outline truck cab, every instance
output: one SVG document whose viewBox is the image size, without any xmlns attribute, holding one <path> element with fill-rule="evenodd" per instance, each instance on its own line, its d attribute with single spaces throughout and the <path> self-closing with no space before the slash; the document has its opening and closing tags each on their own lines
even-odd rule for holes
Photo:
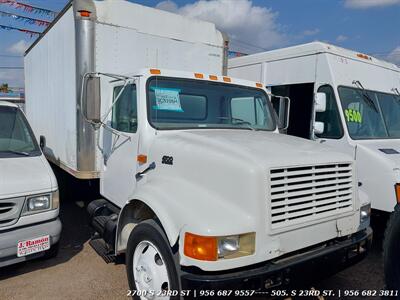
<svg viewBox="0 0 400 300">
<path fill-rule="evenodd" d="M 356 254 L 347 263 L 356 261 L 365 255 L 371 236 L 368 217 L 369 203 L 367 197 L 358 191 L 353 159 L 347 155 L 302 139 L 279 134 L 267 90 L 257 83 L 225 76 L 160 69 L 144 69 L 133 75 L 117 80 L 103 80 L 110 75 L 98 73 L 89 74 L 84 88 L 97 97 L 97 103 L 101 108 L 85 105 L 85 101 L 93 104 L 94 98 L 87 94 L 82 107 L 87 107 L 85 119 L 95 127 L 104 166 L 100 177 L 101 193 L 105 199 L 92 202 L 88 208 L 94 227 L 103 234 L 104 244 L 116 254 L 125 253 L 129 283 L 132 289 L 148 293 L 156 291 L 199 288 L 208 286 L 214 289 L 237 285 L 245 287 L 248 280 L 257 286 L 257 291 L 265 286 L 255 284 L 264 280 L 268 287 L 285 284 L 300 277 L 289 269 L 300 262 L 294 253 L 298 254 L 307 270 L 311 261 L 330 258 L 335 265 L 337 252 Z M 241 267 L 249 271 L 240 275 L 234 273 Z M 213 272 L 221 272 L 218 277 L 213 277 Z"/>
<path fill-rule="evenodd" d="M 400 124 L 398 116 L 400 112 L 400 69 L 393 64 L 379 60 L 371 56 L 320 42 L 307 44 L 231 59 L 229 63 L 229 73 L 233 76 L 260 81 L 269 88 L 272 95 L 290 97 L 290 114 L 285 132 L 288 134 L 316 141 L 333 147 L 352 156 L 356 161 L 360 188 L 370 196 L 373 209 L 386 212 L 392 211 L 396 200 L 395 186 L 400 182 L 399 164 L 400 150 Z M 274 106 L 284 120 L 285 106 L 281 106 L 279 99 L 275 97 Z"/>
<path fill-rule="evenodd" d="M 8 102 L 0 101 L 0 172 L 1 176 L 0 185 L 0 267 L 43 256 L 50 256 L 56 254 L 61 230 L 61 223 L 58 218 L 59 208 L 59 202 L 57 182 L 49 165 L 41 151 L 33 133 L 23 113 L 17 105 Z"/>
</svg>

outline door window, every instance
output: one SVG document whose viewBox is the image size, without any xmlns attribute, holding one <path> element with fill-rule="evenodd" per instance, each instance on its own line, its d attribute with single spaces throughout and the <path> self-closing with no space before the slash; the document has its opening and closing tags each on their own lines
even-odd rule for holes
<svg viewBox="0 0 400 300">
<path fill-rule="evenodd" d="M 115 104 L 113 109 L 112 118 L 112 122 L 111 127 L 119 131 L 130 133 L 135 133 L 137 130 L 137 100 L 136 85 L 132 84 L 128 84 L 125 88 L 118 100 Z M 122 86 L 114 87 L 113 100 L 115 100 L 118 95 L 123 87 Z"/>
</svg>

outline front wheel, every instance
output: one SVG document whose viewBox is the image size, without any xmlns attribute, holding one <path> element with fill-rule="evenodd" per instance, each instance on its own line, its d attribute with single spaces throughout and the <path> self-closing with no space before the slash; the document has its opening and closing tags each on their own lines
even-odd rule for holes
<svg viewBox="0 0 400 300">
<path fill-rule="evenodd" d="M 387 289 L 394 290 L 400 289 L 400 260 L 399 256 L 400 250 L 400 205 L 397 205 L 394 212 L 391 215 L 385 232 L 384 245 L 383 243 L 384 253 L 383 257 L 384 261 L 384 268 L 386 287 Z M 396 299 L 400 299 L 400 295 L 399 297 Z"/>
<path fill-rule="evenodd" d="M 179 289 L 179 282 L 172 252 L 167 239 L 163 231 L 157 223 L 153 220 L 146 220 L 137 225 L 131 233 L 128 242 L 126 256 L 126 267 L 128 280 L 132 295 L 134 299 L 170 299 L 175 298 L 175 294 Z"/>
</svg>

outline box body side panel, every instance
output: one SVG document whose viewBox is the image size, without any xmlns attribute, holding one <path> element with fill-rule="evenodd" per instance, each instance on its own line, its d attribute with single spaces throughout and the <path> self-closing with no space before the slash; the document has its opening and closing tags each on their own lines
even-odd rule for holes
<svg viewBox="0 0 400 300">
<path fill-rule="evenodd" d="M 76 95 L 77 91 L 76 82 L 75 28 L 72 7 L 65 14 L 29 53 L 25 57 L 26 114 L 37 136 L 45 135 L 47 144 L 45 154 L 51 159 L 58 161 L 67 167 L 76 170 L 77 166 L 76 105 Z"/>
</svg>

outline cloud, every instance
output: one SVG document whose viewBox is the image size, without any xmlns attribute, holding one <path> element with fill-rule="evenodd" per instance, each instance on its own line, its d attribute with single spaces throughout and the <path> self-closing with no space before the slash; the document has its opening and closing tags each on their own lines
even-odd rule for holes
<svg viewBox="0 0 400 300">
<path fill-rule="evenodd" d="M 304 36 L 313 36 L 318 34 L 319 32 L 320 34 L 320 29 L 316 28 L 315 29 L 302 31 L 304 32 L 301 34 Z"/>
<path fill-rule="evenodd" d="M 344 35 L 339 35 L 338 37 L 337 35 L 336 42 L 339 42 L 340 43 L 345 41 L 348 40 L 348 37 Z"/>
<path fill-rule="evenodd" d="M 9 52 L 15 54 L 20 55 L 24 54 L 25 50 L 29 47 L 30 43 L 25 40 L 21 40 L 12 45 L 6 50 Z"/>
<path fill-rule="evenodd" d="M 365 9 L 375 7 L 384 7 L 393 5 L 400 4 L 400 0 L 345 0 L 344 3 L 345 7 L 349 8 L 358 9 Z"/>
<path fill-rule="evenodd" d="M 400 46 L 398 46 L 387 55 L 386 59 L 391 62 L 396 63 L 394 64 L 400 65 Z"/>
<path fill-rule="evenodd" d="M 253 5 L 252 1 L 248 0 L 208 0 L 201 0 L 179 7 L 173 0 L 167 0 L 159 3 L 156 8 L 176 13 L 193 18 L 195 18 L 215 23 L 218 29 L 229 34 L 231 40 L 231 44 L 235 50 L 249 53 L 258 52 L 264 49 L 272 49 L 287 44 L 287 38 L 281 27 L 277 22 L 278 13 L 269 8 Z"/>
</svg>

